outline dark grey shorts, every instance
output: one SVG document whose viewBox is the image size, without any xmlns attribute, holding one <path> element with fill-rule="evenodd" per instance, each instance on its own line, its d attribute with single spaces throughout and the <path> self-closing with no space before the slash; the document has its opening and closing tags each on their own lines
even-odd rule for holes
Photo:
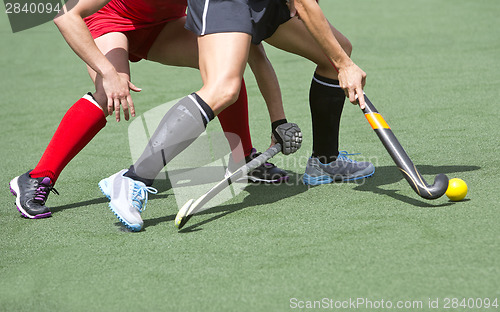
<svg viewBox="0 0 500 312">
<path fill-rule="evenodd" d="M 240 32 L 252 35 L 252 43 L 257 44 L 271 36 L 279 26 L 290 19 L 290 13 L 286 4 L 286 0 L 188 0 L 188 7 L 187 18 L 185 27 L 198 35 L 202 35 L 225 32 Z"/>
</svg>

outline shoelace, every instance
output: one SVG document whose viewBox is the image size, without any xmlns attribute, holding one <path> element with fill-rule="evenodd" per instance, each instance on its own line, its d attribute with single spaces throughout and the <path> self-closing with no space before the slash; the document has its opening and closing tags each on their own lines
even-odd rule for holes
<svg viewBox="0 0 500 312">
<path fill-rule="evenodd" d="M 357 161 L 353 160 L 346 156 L 350 156 L 362 154 L 360 153 L 349 153 L 346 151 L 339 151 L 339 156 L 338 154 L 337 159 L 339 159 L 353 163 L 357 163 Z"/>
<path fill-rule="evenodd" d="M 132 197 L 132 204 L 139 212 L 143 212 L 145 210 L 148 198 L 148 193 L 154 194 L 158 194 L 158 190 L 152 187 L 143 186 L 137 183 L 134 183 L 134 187 Z"/>
<path fill-rule="evenodd" d="M 35 192 L 34 197 L 34 201 L 42 205 L 44 205 L 47 199 L 49 194 L 51 191 L 57 195 L 59 195 L 58 191 L 51 185 L 44 184 L 42 180 Z"/>
</svg>

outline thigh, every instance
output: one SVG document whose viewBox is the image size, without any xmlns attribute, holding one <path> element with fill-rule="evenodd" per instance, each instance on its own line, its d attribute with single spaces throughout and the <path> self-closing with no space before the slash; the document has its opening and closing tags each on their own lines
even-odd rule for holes
<svg viewBox="0 0 500 312">
<path fill-rule="evenodd" d="M 194 32 L 198 37 L 199 68 L 203 82 L 203 86 L 197 93 L 212 109 L 216 115 L 236 100 L 240 91 L 241 81 L 247 61 L 253 31 L 252 18 L 247 0 L 188 0 L 188 12 L 185 27 Z"/>
<path fill-rule="evenodd" d="M 199 45 L 199 58 L 201 75 L 204 83 L 207 83 L 219 80 L 229 76 L 242 76 L 247 62 L 250 45 L 250 35 L 242 33 L 218 33 L 199 37 L 198 43 Z"/>
<path fill-rule="evenodd" d="M 166 65 L 190 67 L 193 68 L 198 68 L 198 53 L 197 36 L 192 32 L 184 28 L 186 18 L 184 17 L 166 24 L 150 48 L 147 59 L 156 62 Z"/>
<path fill-rule="evenodd" d="M 272 36 L 266 40 L 266 42 L 280 49 L 306 58 L 317 64 L 321 71 L 330 73 L 324 76 L 331 76 L 335 71 L 325 54 L 306 28 L 302 21 L 295 17 L 280 26 Z M 350 54 L 352 48 L 348 39 L 339 31 L 330 25 L 334 35 L 348 55 Z"/>
<path fill-rule="evenodd" d="M 199 49 L 199 63 L 201 76 L 204 84 L 199 94 L 212 108 L 216 113 L 218 113 L 233 102 L 227 102 L 232 98 L 236 100 L 245 68 L 247 62 L 251 39 L 251 35 L 244 33 L 217 33 L 199 37 L 198 41 Z"/>
<path fill-rule="evenodd" d="M 94 40 L 100 51 L 104 54 L 120 75 L 124 75 L 128 81 L 130 79 L 130 70 L 128 58 L 129 57 L 128 48 L 128 42 L 127 38 L 123 33 L 113 32 L 100 36 Z M 96 90 L 94 97 L 106 113 L 107 98 L 102 85 L 102 78 L 91 68 L 87 66 L 89 74 L 94 83 Z"/>
</svg>

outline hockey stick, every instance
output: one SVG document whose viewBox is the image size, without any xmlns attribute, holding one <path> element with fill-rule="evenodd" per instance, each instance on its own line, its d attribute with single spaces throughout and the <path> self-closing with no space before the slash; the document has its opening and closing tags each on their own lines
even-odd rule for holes
<svg viewBox="0 0 500 312">
<path fill-rule="evenodd" d="M 438 174 L 435 178 L 433 185 L 428 185 L 419 172 L 396 138 L 389 126 L 365 94 L 366 107 L 363 110 L 364 115 L 390 155 L 405 178 L 416 193 L 423 198 L 428 199 L 436 199 L 440 197 L 446 192 L 448 185 L 448 177 L 443 174 Z"/>
<path fill-rule="evenodd" d="M 233 182 L 246 175 L 250 171 L 258 167 L 281 151 L 281 145 L 277 143 L 263 153 L 246 164 L 221 181 L 207 192 L 195 201 L 192 199 L 185 203 L 183 207 L 178 212 L 175 219 L 175 226 L 179 229 L 181 229 L 193 215 L 200 211 L 201 207 Z"/>
</svg>

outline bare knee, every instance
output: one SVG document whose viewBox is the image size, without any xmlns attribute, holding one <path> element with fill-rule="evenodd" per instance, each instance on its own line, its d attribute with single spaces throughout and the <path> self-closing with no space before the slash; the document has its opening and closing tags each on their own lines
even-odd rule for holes
<svg viewBox="0 0 500 312">
<path fill-rule="evenodd" d="M 241 86 L 241 80 L 237 79 L 233 79 L 228 81 L 226 80 L 218 82 L 210 85 L 206 85 L 197 93 L 212 109 L 216 115 L 224 109 L 228 107 L 232 104 L 238 99 Z"/>
<path fill-rule="evenodd" d="M 320 60 L 322 61 L 317 63 L 317 67 L 316 72 L 321 75 L 328 78 L 334 79 L 338 79 L 338 74 L 334 67 L 333 67 L 328 59 L 329 58 L 323 58 Z M 351 57 L 352 51 L 353 48 L 351 43 L 345 36 L 341 35 L 340 36 L 336 36 L 339 43 L 346 54 L 350 57 Z"/>
<path fill-rule="evenodd" d="M 345 40 L 341 45 L 346 54 L 350 57 L 351 57 L 353 47 L 350 41 L 349 41 L 346 37 Z"/>
<path fill-rule="evenodd" d="M 239 84 L 231 84 L 231 85 L 224 87 L 220 88 L 219 95 L 219 99 L 217 104 L 213 107 L 214 112 L 219 113 L 219 112 L 233 104 L 238 98 L 241 85 Z"/>
<path fill-rule="evenodd" d="M 332 31 L 335 37 L 339 43 L 346 54 L 350 57 L 353 49 L 352 45 L 348 38 L 344 35 L 338 30 L 332 26 L 331 27 Z"/>
<path fill-rule="evenodd" d="M 223 92 L 224 99 L 224 103 L 225 103 L 224 107 L 227 107 L 234 103 L 238 98 L 241 86 L 241 82 L 239 79 L 238 81 L 234 81 L 230 83 L 229 84 L 225 89 L 225 92 Z"/>
</svg>

